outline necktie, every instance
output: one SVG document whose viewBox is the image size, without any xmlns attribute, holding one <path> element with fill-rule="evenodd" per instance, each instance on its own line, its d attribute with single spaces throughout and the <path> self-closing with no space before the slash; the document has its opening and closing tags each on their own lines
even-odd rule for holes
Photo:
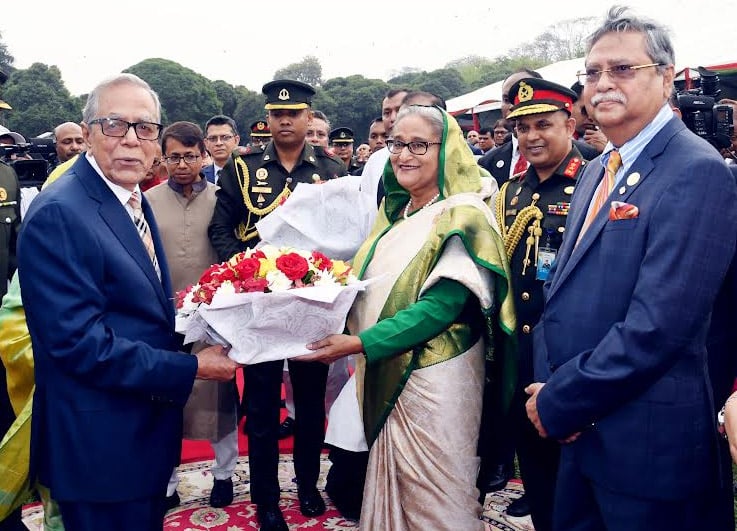
<svg viewBox="0 0 737 531">
<path fill-rule="evenodd" d="M 580 241 L 583 235 L 595 218 L 599 211 L 606 202 L 615 184 L 615 176 L 622 163 L 621 156 L 617 150 L 612 150 L 609 155 L 605 173 L 598 186 L 595 192 L 594 197 L 586 216 L 585 220 L 578 237 L 577 243 Z"/>
<path fill-rule="evenodd" d="M 219 180 L 221 175 L 222 169 L 218 169 L 215 175 L 214 184 L 217 184 Z"/>
<path fill-rule="evenodd" d="M 147 251 L 159 278 L 161 274 L 152 239 L 149 226 L 145 219 L 142 211 L 140 199 L 138 191 L 134 191 L 128 201 L 128 203 L 133 210 L 133 220 L 144 245 Z"/>
<path fill-rule="evenodd" d="M 516 175 L 526 170 L 528 166 L 528 162 L 524 156 L 520 151 L 519 153 L 519 157 L 514 167 L 513 171 L 513 175 Z"/>
</svg>

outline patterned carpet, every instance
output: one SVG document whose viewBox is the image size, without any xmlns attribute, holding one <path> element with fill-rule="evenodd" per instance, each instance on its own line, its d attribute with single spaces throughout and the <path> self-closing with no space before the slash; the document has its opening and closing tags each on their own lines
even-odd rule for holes
<svg viewBox="0 0 737 531">
<path fill-rule="evenodd" d="M 167 514 L 164 531 L 253 531 L 258 529 L 255 513 L 255 505 L 250 502 L 248 474 L 248 456 L 241 456 L 236 467 L 235 488 L 235 502 L 225 509 L 215 509 L 208 506 L 209 491 L 212 485 L 212 477 L 209 471 L 211 460 L 184 464 L 180 466 L 180 483 L 178 489 L 182 504 Z M 314 530 L 346 531 L 358 529 L 357 522 L 343 518 L 330 503 L 327 497 L 328 511 L 319 518 L 305 518 L 299 511 L 296 485 L 293 481 L 293 463 L 291 454 L 284 454 L 280 456 L 279 478 L 282 489 L 280 505 L 290 530 Z M 522 485 L 511 481 L 504 490 L 487 495 L 483 515 L 485 520 L 492 523 L 493 529 L 500 531 L 527 531 L 534 530 L 529 517 L 515 518 L 507 516 L 504 512 L 508 504 L 522 494 Z M 31 531 L 42 531 L 43 512 L 39 504 L 24 507 L 23 521 Z M 324 478 L 330 464 L 326 455 L 323 455 L 319 485 L 324 485 Z"/>
</svg>

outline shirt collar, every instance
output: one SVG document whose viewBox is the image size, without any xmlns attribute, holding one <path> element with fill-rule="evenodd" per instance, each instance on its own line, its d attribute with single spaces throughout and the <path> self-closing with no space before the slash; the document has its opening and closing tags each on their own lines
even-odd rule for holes
<svg viewBox="0 0 737 531">
<path fill-rule="evenodd" d="M 87 160 L 93 168 L 111 190 L 122 205 L 126 206 L 133 192 L 113 182 L 103 175 L 104 174 L 91 153 L 88 150 L 85 154 Z M 140 185 L 136 184 L 134 191 L 138 192 L 139 197 L 141 197 Z"/>
<path fill-rule="evenodd" d="M 652 121 L 647 124 L 636 136 L 626 142 L 618 148 L 622 161 L 622 166 L 616 175 L 622 175 L 632 166 L 647 145 L 662 128 L 674 117 L 673 112 L 669 105 L 666 102 L 661 108 Z M 608 142 L 600 158 L 600 162 L 605 168 L 609 158 L 609 153 L 616 148 L 611 142 Z"/>
<path fill-rule="evenodd" d="M 194 194 L 197 194 L 203 191 L 207 186 L 207 180 L 203 177 L 198 181 L 192 183 L 192 189 Z M 178 183 L 174 179 L 170 178 L 166 181 L 171 189 L 180 195 L 184 195 L 184 186 Z"/>
</svg>

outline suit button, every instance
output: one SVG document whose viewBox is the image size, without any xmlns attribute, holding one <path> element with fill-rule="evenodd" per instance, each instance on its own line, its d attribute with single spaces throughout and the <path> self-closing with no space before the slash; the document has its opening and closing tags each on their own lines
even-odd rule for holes
<svg viewBox="0 0 737 531">
<path fill-rule="evenodd" d="M 522 330 L 523 333 L 525 334 L 529 334 L 531 331 L 531 329 L 530 325 L 523 325 Z"/>
<path fill-rule="evenodd" d="M 521 295 L 522 300 L 524 301 L 528 301 L 530 298 L 530 294 L 527 292 L 523 292 Z"/>
</svg>

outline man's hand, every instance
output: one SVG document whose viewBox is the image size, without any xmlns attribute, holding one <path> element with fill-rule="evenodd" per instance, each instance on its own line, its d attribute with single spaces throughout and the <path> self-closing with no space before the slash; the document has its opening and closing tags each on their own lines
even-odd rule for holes
<svg viewBox="0 0 737 531">
<path fill-rule="evenodd" d="M 352 354 L 363 352 L 363 346 L 360 338 L 357 336 L 342 334 L 335 334 L 322 339 L 307 345 L 307 348 L 316 352 L 293 358 L 294 361 L 318 361 L 329 364 L 336 360 Z"/>
<path fill-rule="evenodd" d="M 595 148 L 599 153 L 603 152 L 603 151 L 607 144 L 608 140 L 604 133 L 597 129 L 587 129 L 584 134 L 583 139 L 585 142 Z"/>
<path fill-rule="evenodd" d="M 227 350 L 223 347 L 218 345 L 208 347 L 200 351 L 196 354 L 198 361 L 198 367 L 196 377 L 199 379 L 225 381 L 229 381 L 235 377 L 235 370 L 241 366 L 241 365 L 227 357 Z"/>
<path fill-rule="evenodd" d="M 531 396 L 526 403 L 526 410 L 529 420 L 531 421 L 541 437 L 547 438 L 548 434 L 542 424 L 538 414 L 536 401 L 539 391 L 543 388 L 544 384 L 542 383 L 532 383 L 524 389 L 525 393 Z"/>
</svg>

